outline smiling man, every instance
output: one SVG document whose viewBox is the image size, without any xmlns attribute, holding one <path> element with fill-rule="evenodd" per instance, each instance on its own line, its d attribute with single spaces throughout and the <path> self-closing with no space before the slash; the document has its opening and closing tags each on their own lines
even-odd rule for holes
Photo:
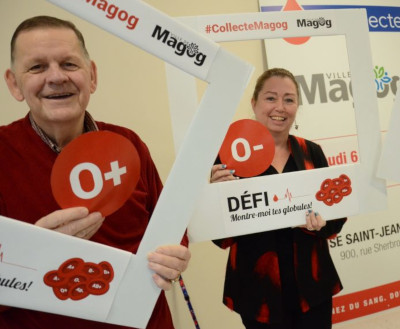
<svg viewBox="0 0 400 329">
<path fill-rule="evenodd" d="M 11 68 L 5 72 L 5 79 L 11 93 L 17 101 L 25 101 L 29 109 L 25 117 L 6 126 L 0 127 L 0 215 L 80 238 L 87 239 L 131 252 L 136 252 L 162 188 L 160 179 L 147 147 L 133 131 L 122 127 L 95 121 L 86 110 L 91 94 L 95 92 L 97 84 L 96 65 L 90 58 L 82 35 L 71 22 L 47 16 L 38 16 L 26 20 L 18 26 L 11 40 Z M 105 219 L 99 212 L 90 213 L 84 206 L 60 210 L 51 192 L 50 177 L 53 165 L 60 151 L 70 142 L 83 133 L 105 129 L 120 134 L 129 139 L 139 152 L 141 172 L 138 183 L 133 193 L 122 207 Z M 0 307 L 0 329 L 19 328 L 66 328 L 84 329 L 121 328 L 113 325 L 23 309 Z M 184 245 L 161 246 L 148 256 L 149 268 L 154 272 L 153 279 L 160 288 L 169 289 L 173 281 L 186 269 L 190 256 L 189 250 Z M 173 329 L 172 320 L 165 297 L 162 292 L 154 310 L 147 328 Z M 183 243 L 188 244 L 185 237 Z"/>
<path fill-rule="evenodd" d="M 35 28 L 22 31 L 13 38 L 12 43 L 11 63 L 12 67 L 6 71 L 5 78 L 11 94 L 19 101 L 26 100 L 29 108 L 31 117 L 46 134 L 52 140 L 61 148 L 83 132 L 85 111 L 90 99 L 90 94 L 95 92 L 97 84 L 97 73 L 95 63 L 91 61 L 87 52 L 73 30 L 62 28 L 47 28 L 43 29 Z"/>
</svg>

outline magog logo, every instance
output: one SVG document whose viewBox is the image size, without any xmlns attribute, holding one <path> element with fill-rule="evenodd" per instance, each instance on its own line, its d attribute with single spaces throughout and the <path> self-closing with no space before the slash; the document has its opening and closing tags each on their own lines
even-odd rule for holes
<svg viewBox="0 0 400 329">
<path fill-rule="evenodd" d="M 297 26 L 300 27 L 312 27 L 315 29 L 326 26 L 326 28 L 331 28 L 332 26 L 332 21 L 330 20 L 326 20 L 322 17 L 318 18 L 320 19 L 312 19 L 314 20 L 306 19 L 298 19 L 297 22 Z"/>
<path fill-rule="evenodd" d="M 152 37 L 162 41 L 165 44 L 176 50 L 173 52 L 177 55 L 182 56 L 186 53 L 189 58 L 194 58 L 194 64 L 199 65 L 197 66 L 202 66 L 207 56 L 203 53 L 199 52 L 198 45 L 186 41 L 182 41 L 173 35 L 168 30 L 164 30 L 157 24 L 152 34 Z"/>
</svg>

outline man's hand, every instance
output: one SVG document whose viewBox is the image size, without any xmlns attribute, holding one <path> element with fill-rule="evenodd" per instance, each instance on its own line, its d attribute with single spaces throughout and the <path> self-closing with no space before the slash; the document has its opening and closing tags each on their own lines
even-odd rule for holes
<svg viewBox="0 0 400 329">
<path fill-rule="evenodd" d="M 180 245 L 169 245 L 159 247 L 156 251 L 149 253 L 148 258 L 149 264 L 149 268 L 154 271 L 153 278 L 158 287 L 165 290 L 169 290 L 171 287 L 173 282 L 178 279 L 182 272 L 186 270 L 191 256 L 191 254 L 188 248 L 184 246 Z"/>
<path fill-rule="evenodd" d="M 35 225 L 73 236 L 85 239 L 90 239 L 95 234 L 102 224 L 104 220 L 100 212 L 89 213 L 88 209 L 84 207 L 74 207 L 55 211 L 37 221 Z"/>
</svg>

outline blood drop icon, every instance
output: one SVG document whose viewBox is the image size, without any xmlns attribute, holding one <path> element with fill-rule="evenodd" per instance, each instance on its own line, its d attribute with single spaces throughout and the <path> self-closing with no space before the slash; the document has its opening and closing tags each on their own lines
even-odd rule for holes
<svg viewBox="0 0 400 329">
<path fill-rule="evenodd" d="M 282 11 L 291 11 L 304 10 L 297 2 L 296 0 L 287 0 L 286 5 L 284 6 Z M 309 37 L 291 37 L 289 38 L 284 38 L 285 41 L 291 44 L 298 45 L 300 45 L 305 43 L 311 38 Z"/>
</svg>

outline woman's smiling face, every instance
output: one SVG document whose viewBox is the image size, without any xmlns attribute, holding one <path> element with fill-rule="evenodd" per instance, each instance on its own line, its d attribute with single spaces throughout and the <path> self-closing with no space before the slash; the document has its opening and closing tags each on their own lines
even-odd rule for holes
<svg viewBox="0 0 400 329">
<path fill-rule="evenodd" d="M 299 101 L 296 87 L 293 81 L 289 77 L 273 76 L 263 82 L 263 86 L 257 96 L 257 100 L 253 98 L 251 101 L 256 120 L 265 125 L 273 136 L 288 135 L 291 127 L 295 119 Z"/>
</svg>

